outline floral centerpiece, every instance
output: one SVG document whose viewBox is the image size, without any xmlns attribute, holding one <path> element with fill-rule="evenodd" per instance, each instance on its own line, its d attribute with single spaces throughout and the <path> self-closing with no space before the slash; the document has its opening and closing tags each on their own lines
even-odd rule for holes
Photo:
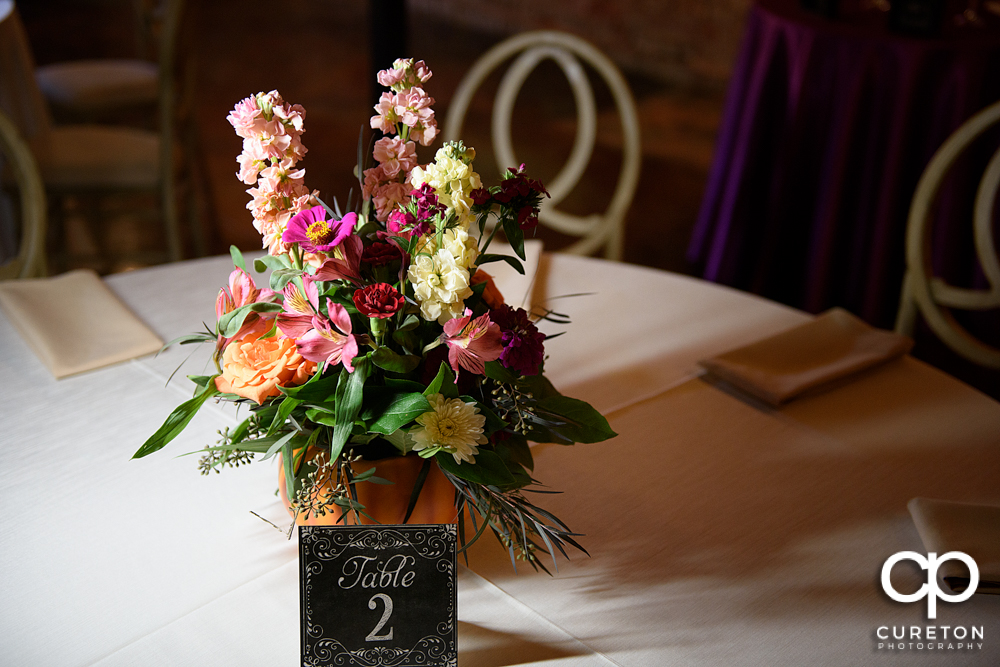
<svg viewBox="0 0 1000 667">
<path fill-rule="evenodd" d="M 135 454 L 138 459 L 160 449 L 181 432 L 205 401 L 213 399 L 248 407 L 250 415 L 206 451 L 200 463 L 202 473 L 280 455 L 282 487 L 290 513 L 299 522 L 317 518 L 350 523 L 370 522 L 373 507 L 359 500 L 359 488 L 385 482 L 378 469 L 402 458 L 418 466 L 404 522 L 420 498 L 432 469 L 454 487 L 454 511 L 463 547 L 490 527 L 515 557 L 540 567 L 535 550 L 564 551 L 565 543 L 580 548 L 566 524 L 529 501 L 533 464 L 529 441 L 567 444 L 602 441 L 615 435 L 604 418 L 585 402 L 561 395 L 543 375 L 546 337 L 534 324 L 541 317 L 566 322 L 550 310 L 533 314 L 508 305 L 483 266 L 502 260 L 523 274 L 524 234 L 535 226 L 545 187 L 518 168 L 509 170 L 499 185 L 484 188 L 472 166 L 476 151 L 460 142 L 446 142 L 430 164 L 419 166 L 415 144 L 430 145 L 438 133 L 431 99 L 422 87 L 432 74 L 422 61 L 400 60 L 377 76 L 384 91 L 370 125 L 384 134 L 366 155 L 359 138 L 357 174 L 362 195 L 354 206 L 327 205 L 304 185 L 304 108 L 286 103 L 276 91 L 246 98 L 227 117 L 243 141 L 239 174 L 253 199 L 248 205 L 268 255 L 254 261 L 256 272 L 271 271 L 266 286 L 258 285 L 237 249 L 232 250 L 235 268 L 217 297 L 215 328 L 177 339 L 176 343 L 212 342 L 217 374 L 190 377 L 197 387 L 193 398 L 179 406 Z M 498 230 L 502 230 L 517 257 L 487 252 Z M 466 519 L 476 533 L 466 541 Z"/>
</svg>

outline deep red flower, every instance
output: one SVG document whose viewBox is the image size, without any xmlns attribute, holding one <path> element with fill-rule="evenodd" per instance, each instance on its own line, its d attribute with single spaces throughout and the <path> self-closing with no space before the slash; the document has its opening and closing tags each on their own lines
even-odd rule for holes
<svg viewBox="0 0 1000 667">
<path fill-rule="evenodd" d="M 475 189 L 470 192 L 470 196 L 476 206 L 482 206 L 492 201 L 492 196 L 488 188 L 483 187 Z"/>
<path fill-rule="evenodd" d="M 365 248 L 362 257 L 362 261 L 374 266 L 384 265 L 401 259 L 401 251 L 399 247 L 390 243 L 376 242 Z"/>
<path fill-rule="evenodd" d="M 392 316 L 404 305 L 404 297 L 393 287 L 386 283 L 378 283 L 356 290 L 353 295 L 353 300 L 359 311 L 365 316 L 383 319 Z"/>
<path fill-rule="evenodd" d="M 503 305 L 490 311 L 490 319 L 498 325 L 502 333 L 501 342 L 504 348 L 499 360 L 503 366 L 523 376 L 537 374 L 544 357 L 544 345 L 545 335 L 541 333 L 529 318 L 527 312 L 520 308 L 514 309 L 507 305 Z"/>
</svg>

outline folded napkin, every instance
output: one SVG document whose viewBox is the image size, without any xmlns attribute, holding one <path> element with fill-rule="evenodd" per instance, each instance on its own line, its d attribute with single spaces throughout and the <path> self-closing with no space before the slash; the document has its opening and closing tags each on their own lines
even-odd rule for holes
<svg viewBox="0 0 1000 667">
<path fill-rule="evenodd" d="M 699 362 L 710 373 L 744 391 L 777 407 L 805 392 L 905 354 L 912 348 L 913 340 L 899 334 L 873 328 L 843 309 L 835 308 L 822 314 L 813 321 L 751 344 Z"/>
<path fill-rule="evenodd" d="M 970 555 L 978 566 L 980 579 L 976 593 L 1000 594 L 1000 507 L 920 498 L 914 498 L 908 503 L 908 507 L 926 550 L 940 555 L 952 551 L 959 551 Z M 956 592 L 964 591 L 970 582 L 965 564 L 950 559 L 942 564 L 940 570 L 946 583 Z"/>
<path fill-rule="evenodd" d="M 76 270 L 51 278 L 7 281 L 0 283 L 0 303 L 10 321 L 56 378 L 94 369 L 157 351 L 164 344 L 149 328 L 135 317 L 106 286 L 94 271 Z"/>
</svg>

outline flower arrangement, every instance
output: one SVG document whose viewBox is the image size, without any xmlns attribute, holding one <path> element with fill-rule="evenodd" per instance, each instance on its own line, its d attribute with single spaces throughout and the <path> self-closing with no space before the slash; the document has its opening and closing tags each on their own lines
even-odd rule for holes
<svg viewBox="0 0 1000 667">
<path fill-rule="evenodd" d="M 360 198 L 355 207 L 329 206 L 304 186 L 305 171 L 296 166 L 303 156 L 304 108 L 286 103 L 275 90 L 240 101 L 227 118 L 243 141 L 238 178 L 251 187 L 249 208 L 268 254 L 253 263 L 259 274 L 271 269 L 267 287 L 258 286 L 237 249 L 232 249 L 235 268 L 217 297 L 215 328 L 177 339 L 175 343 L 213 342 L 217 374 L 190 377 L 197 387 L 193 398 L 180 405 L 134 455 L 138 458 L 159 450 L 180 433 L 203 404 L 212 398 L 250 408 L 247 418 L 207 449 L 199 465 L 203 473 L 280 455 L 288 507 L 296 520 L 328 515 L 343 523 L 370 520 L 369 509 L 358 500 L 358 485 L 386 482 L 377 476 L 380 460 L 416 456 L 422 468 L 410 496 L 409 516 L 432 465 L 455 487 L 454 502 L 463 548 L 490 527 L 515 557 L 542 568 L 535 554 L 542 547 L 553 556 L 567 544 L 580 548 L 566 524 L 528 500 L 533 464 L 529 441 L 565 444 L 599 442 L 615 435 L 604 418 L 587 403 L 561 395 L 543 375 L 546 337 L 535 325 L 539 317 L 566 323 L 565 317 L 547 310 L 533 314 L 507 304 L 483 265 L 504 261 L 523 274 L 524 233 L 535 226 L 545 187 L 519 169 L 508 170 L 499 186 L 484 187 L 472 166 L 476 151 L 460 142 L 446 142 L 429 165 L 417 165 L 416 143 L 430 146 L 438 133 L 431 99 L 422 87 L 432 74 L 422 61 L 400 60 L 377 77 L 389 90 L 382 95 L 370 125 L 383 133 L 363 161 L 362 140 L 358 142 Z M 518 257 L 486 252 L 500 229 Z M 470 520 L 476 535 L 466 541 L 465 520 Z"/>
</svg>

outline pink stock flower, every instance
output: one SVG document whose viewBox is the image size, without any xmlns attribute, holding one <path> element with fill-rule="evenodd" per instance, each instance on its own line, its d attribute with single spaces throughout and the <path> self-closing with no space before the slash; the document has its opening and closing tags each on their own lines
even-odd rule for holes
<svg viewBox="0 0 1000 667">
<path fill-rule="evenodd" d="M 374 108 L 377 113 L 377 115 L 371 117 L 370 124 L 373 129 L 378 129 L 386 134 L 394 134 L 396 129 L 395 126 L 399 119 L 396 109 L 396 96 L 391 93 L 383 92 L 378 103 Z"/>
<path fill-rule="evenodd" d="M 467 308 L 463 317 L 449 320 L 443 327 L 442 340 L 447 344 L 449 363 L 456 375 L 456 382 L 460 367 L 481 376 L 485 371 L 485 363 L 499 358 L 504 349 L 501 341 L 502 333 L 498 325 L 490 321 L 489 313 L 472 320 L 472 311 Z"/>
<path fill-rule="evenodd" d="M 439 132 L 436 122 L 433 118 L 428 121 L 419 124 L 413 127 L 410 132 L 409 137 L 424 146 L 429 146 L 435 139 Z"/>
<path fill-rule="evenodd" d="M 371 199 L 378 187 L 388 180 L 381 164 L 374 167 L 367 169 L 363 172 L 363 187 L 362 185 L 363 196 L 367 199 Z"/>
<path fill-rule="evenodd" d="M 257 103 L 256 96 L 249 97 L 237 103 L 235 107 L 226 118 L 234 128 L 238 136 L 244 138 L 248 138 L 254 136 L 262 131 L 264 121 L 261 110 Z"/>
<path fill-rule="evenodd" d="M 376 216 L 379 221 L 385 222 L 392 211 L 398 206 L 405 204 L 408 200 L 409 194 L 411 189 L 407 184 L 396 182 L 390 182 L 382 185 L 375 189 L 372 199 L 376 209 Z"/>
<path fill-rule="evenodd" d="M 326 210 L 321 206 L 316 206 L 298 213 L 290 219 L 281 239 L 288 244 L 296 243 L 305 251 L 311 253 L 327 253 L 340 244 L 352 233 L 357 222 L 357 216 L 354 212 L 346 214 L 341 220 L 326 220 Z"/>
<path fill-rule="evenodd" d="M 328 319 L 317 316 L 313 318 L 313 329 L 301 336 L 296 342 L 300 355 L 306 359 L 326 366 L 341 363 L 350 372 L 355 371 L 351 362 L 358 352 L 357 342 L 352 333 L 352 325 L 349 315 L 344 307 L 327 299 Z"/>
<path fill-rule="evenodd" d="M 357 284 L 361 281 L 360 270 L 360 265 L 363 252 L 363 242 L 357 235 L 349 235 L 337 250 L 343 257 L 329 257 L 318 267 L 314 275 L 315 279 L 324 281 L 343 280 Z"/>
<path fill-rule="evenodd" d="M 373 157 L 379 162 L 385 176 L 389 179 L 395 179 L 400 172 L 408 172 L 417 165 L 417 157 L 414 143 L 410 141 L 404 142 L 397 137 L 384 137 L 374 144 Z"/>
<path fill-rule="evenodd" d="M 406 78 L 407 74 L 406 69 L 401 69 L 391 68 L 393 69 L 382 70 L 377 73 L 377 80 L 380 85 L 391 88 L 401 83 Z"/>
</svg>

